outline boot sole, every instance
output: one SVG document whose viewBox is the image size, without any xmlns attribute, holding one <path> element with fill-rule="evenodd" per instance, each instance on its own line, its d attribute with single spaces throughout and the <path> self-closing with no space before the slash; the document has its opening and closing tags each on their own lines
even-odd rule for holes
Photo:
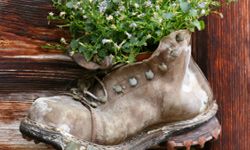
<svg viewBox="0 0 250 150">
<path fill-rule="evenodd" d="M 116 145 L 100 145 L 87 141 L 78 139 L 75 137 L 69 134 L 54 128 L 40 124 L 31 120 L 27 118 L 21 121 L 20 128 L 21 133 L 25 136 L 29 137 L 37 141 L 40 141 L 49 144 L 53 146 L 59 150 L 114 150 L 143 150 L 167 140 L 168 139 L 173 136 L 184 132 L 194 128 L 200 126 L 204 123 L 208 122 L 210 119 L 214 117 L 217 111 L 218 107 L 214 100 L 204 112 L 193 118 L 189 120 L 181 121 L 165 125 L 159 128 L 143 132 L 137 135 L 132 138 L 127 140 L 120 144 Z"/>
<path fill-rule="evenodd" d="M 191 150 L 191 146 L 195 148 L 200 149 L 204 148 L 206 142 L 210 141 L 214 139 L 218 139 L 219 136 L 221 132 L 221 126 L 217 118 L 215 117 L 214 117 L 208 121 L 209 122 L 204 123 L 200 126 L 182 133 L 177 135 L 172 136 L 166 140 L 168 141 L 158 145 L 164 147 L 164 149 L 168 148 L 168 150 L 174 150 L 177 148 L 186 148 L 186 150 Z"/>
</svg>

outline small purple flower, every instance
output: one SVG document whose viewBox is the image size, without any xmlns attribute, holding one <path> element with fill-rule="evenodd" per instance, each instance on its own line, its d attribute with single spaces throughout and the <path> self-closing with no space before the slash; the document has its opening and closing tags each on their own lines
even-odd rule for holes
<svg viewBox="0 0 250 150">
<path fill-rule="evenodd" d="M 100 3 L 98 7 L 99 9 L 99 12 L 104 13 L 106 10 L 108 6 L 108 0 L 104 0 L 101 2 Z"/>
<path fill-rule="evenodd" d="M 197 5 L 201 8 L 205 8 L 206 7 L 206 3 L 204 2 L 202 2 Z"/>
<path fill-rule="evenodd" d="M 136 26 L 138 25 L 134 22 L 130 24 L 129 27 L 134 28 L 138 27 Z"/>
<path fill-rule="evenodd" d="M 151 0 L 149 0 L 144 3 L 145 7 L 152 7 L 152 3 Z"/>
</svg>

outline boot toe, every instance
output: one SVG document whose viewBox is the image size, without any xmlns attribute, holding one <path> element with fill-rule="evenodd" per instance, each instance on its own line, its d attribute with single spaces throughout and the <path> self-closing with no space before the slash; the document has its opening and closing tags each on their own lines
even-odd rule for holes
<svg viewBox="0 0 250 150">
<path fill-rule="evenodd" d="M 89 132 L 88 133 L 88 129 L 91 129 L 91 121 L 90 123 L 91 118 L 89 110 L 82 105 L 81 103 L 74 100 L 70 97 L 66 96 L 55 96 L 53 97 L 42 97 L 37 99 L 32 105 L 30 110 L 29 111 L 28 118 L 36 122 L 37 123 L 51 127 L 57 130 L 71 134 L 79 138 L 85 139 L 89 139 L 91 136 Z M 85 128 L 86 130 L 84 131 L 81 129 Z"/>
</svg>

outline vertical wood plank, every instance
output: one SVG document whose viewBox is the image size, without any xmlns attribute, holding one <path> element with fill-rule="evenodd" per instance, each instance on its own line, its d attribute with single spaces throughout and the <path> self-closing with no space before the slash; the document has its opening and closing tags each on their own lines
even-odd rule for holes
<svg viewBox="0 0 250 150">
<path fill-rule="evenodd" d="M 198 53 L 198 62 L 207 75 L 212 87 L 219 105 L 219 109 L 218 116 L 222 125 L 222 135 L 219 140 L 211 145 L 209 149 L 216 150 L 248 150 L 250 146 L 250 86 L 250 14 L 250 0 L 240 0 L 234 4 L 221 9 L 224 15 L 224 19 L 220 19 L 220 17 L 215 15 L 208 17 L 207 22 L 207 27 L 205 31 L 197 33 L 196 42 L 196 53 Z"/>
</svg>

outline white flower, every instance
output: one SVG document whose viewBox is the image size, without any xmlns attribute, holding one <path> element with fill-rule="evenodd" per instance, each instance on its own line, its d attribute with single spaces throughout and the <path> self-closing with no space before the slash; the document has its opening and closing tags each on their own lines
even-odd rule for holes
<svg viewBox="0 0 250 150">
<path fill-rule="evenodd" d="M 158 18 L 158 13 L 154 12 L 153 15 L 154 20 L 155 19 Z"/>
<path fill-rule="evenodd" d="M 110 39 L 103 39 L 102 42 L 102 44 L 111 43 L 114 41 Z"/>
<path fill-rule="evenodd" d="M 64 39 L 66 38 L 61 37 L 60 42 L 63 44 L 67 44 L 66 40 Z"/>
<path fill-rule="evenodd" d="M 126 31 L 125 33 L 127 36 L 129 40 L 132 36 L 131 34 Z"/>
<path fill-rule="evenodd" d="M 152 36 L 153 35 L 149 34 L 146 36 L 146 39 L 150 39 Z"/>
<path fill-rule="evenodd" d="M 119 6 L 119 11 L 124 11 L 126 8 L 122 5 Z"/>
<path fill-rule="evenodd" d="M 49 16 L 54 16 L 54 13 L 53 12 L 49 12 Z"/>
<path fill-rule="evenodd" d="M 64 12 L 60 12 L 59 16 L 62 17 L 64 17 L 66 14 L 66 12 L 62 11 Z"/>
<path fill-rule="evenodd" d="M 162 23 L 163 19 L 161 15 L 160 17 L 159 14 L 155 12 L 153 14 L 153 18 L 152 19 L 160 23 Z"/>
<path fill-rule="evenodd" d="M 80 6 L 81 4 L 81 2 L 77 2 L 77 5 Z"/>
<path fill-rule="evenodd" d="M 162 18 L 158 18 L 159 23 L 162 23 L 163 19 Z"/>
<path fill-rule="evenodd" d="M 74 51 L 70 51 L 69 54 L 71 56 L 72 56 L 76 53 Z"/>
<path fill-rule="evenodd" d="M 152 7 L 152 3 L 151 0 L 149 0 L 144 3 L 145 7 Z"/>
<path fill-rule="evenodd" d="M 134 6 L 135 8 L 139 8 L 139 4 L 137 3 L 135 3 Z"/>
<path fill-rule="evenodd" d="M 111 26 L 112 29 L 117 29 L 117 28 L 113 23 Z"/>
<path fill-rule="evenodd" d="M 73 7 L 76 11 L 78 9 L 80 5 L 78 3 L 74 3 Z"/>
<path fill-rule="evenodd" d="M 155 6 L 156 10 L 159 10 L 161 8 L 159 7 L 161 6 L 157 5 Z"/>
<path fill-rule="evenodd" d="M 206 7 L 206 3 L 204 2 L 202 2 L 197 5 L 201 8 L 205 8 Z"/>
<path fill-rule="evenodd" d="M 143 14 L 140 14 L 136 17 L 140 18 L 145 16 L 145 13 L 141 13 Z"/>
<path fill-rule="evenodd" d="M 178 5 L 175 3 L 172 4 L 173 8 L 174 7 Z"/>
<path fill-rule="evenodd" d="M 122 45 L 126 43 L 126 40 L 123 40 L 119 45 L 116 43 L 114 43 L 114 45 L 118 50 L 122 48 L 120 47 L 124 46 Z"/>
<path fill-rule="evenodd" d="M 201 11 L 202 16 L 203 15 L 207 14 L 206 13 L 206 12 L 203 8 Z"/>
<path fill-rule="evenodd" d="M 107 16 L 106 18 L 108 21 L 113 20 L 113 16 L 111 15 Z"/>
<path fill-rule="evenodd" d="M 136 26 L 138 25 L 134 22 L 130 24 L 129 27 L 134 28 L 138 27 Z"/>
<path fill-rule="evenodd" d="M 107 0 L 103 0 L 102 3 L 101 1 L 98 7 L 99 8 L 99 12 L 104 13 L 106 10 L 108 6 L 108 1 Z"/>
<path fill-rule="evenodd" d="M 133 16 L 137 15 L 138 12 L 132 12 L 132 14 Z"/>
<path fill-rule="evenodd" d="M 121 15 L 119 19 L 120 20 L 124 20 L 125 16 L 126 15 Z"/>
<path fill-rule="evenodd" d="M 120 15 L 120 11 L 115 11 L 115 15 L 116 17 Z"/>
</svg>

